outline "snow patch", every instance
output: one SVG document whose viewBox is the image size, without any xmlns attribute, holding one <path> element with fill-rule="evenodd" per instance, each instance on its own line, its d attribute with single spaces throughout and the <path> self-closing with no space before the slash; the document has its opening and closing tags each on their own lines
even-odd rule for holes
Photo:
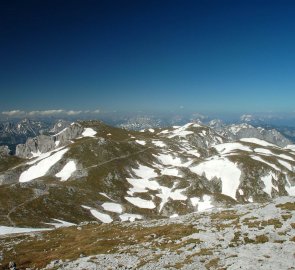
<svg viewBox="0 0 295 270">
<path fill-rule="evenodd" d="M 174 188 L 174 186 L 171 188 L 166 187 L 162 186 L 160 186 L 161 192 L 161 194 L 157 194 L 156 196 L 162 199 L 162 202 L 160 204 L 159 211 L 160 213 L 166 203 L 168 202 L 169 198 L 170 198 L 173 200 L 179 200 L 184 201 L 182 200 L 187 200 L 187 196 L 186 196 L 180 193 L 186 189 L 177 189 L 173 191 L 172 191 Z"/>
<path fill-rule="evenodd" d="M 163 148 L 164 147 L 166 147 L 166 144 L 161 141 L 159 141 L 153 140 L 152 142 L 155 146 Z"/>
<path fill-rule="evenodd" d="M 220 178 L 222 182 L 222 194 L 229 196 L 236 199 L 236 192 L 240 183 L 239 179 L 240 179 L 241 172 L 239 168 L 238 168 L 236 164 L 226 159 L 216 159 L 209 160 L 201 163 L 194 167 L 190 167 L 191 171 L 199 175 L 205 174 L 208 179 L 211 180 L 215 177 Z"/>
<path fill-rule="evenodd" d="M 90 207 L 83 205 L 81 206 L 84 208 L 90 210 L 91 214 L 96 218 L 102 222 L 105 223 L 110 223 L 114 220 L 107 214 L 105 214 L 98 211 Z"/>
<path fill-rule="evenodd" d="M 264 163 L 270 167 L 276 170 L 277 171 L 281 171 L 281 169 L 274 164 L 271 163 L 264 160 L 260 157 L 259 156 L 255 156 L 251 155 L 251 158 L 257 161 Z"/>
<path fill-rule="evenodd" d="M 199 152 L 197 151 L 199 150 L 188 150 L 187 153 L 191 155 L 193 155 L 197 157 L 200 157 L 201 156 Z"/>
<path fill-rule="evenodd" d="M 273 173 L 271 171 L 268 175 L 261 177 L 261 179 L 264 183 L 265 186 L 263 190 L 265 192 L 271 197 L 272 197 L 271 192 L 272 192 L 272 188 L 276 189 L 278 192 L 278 187 L 274 186 L 272 182 L 272 178 L 274 177 L 275 178 Z"/>
<path fill-rule="evenodd" d="M 102 192 L 99 192 L 99 194 L 111 200 L 111 201 L 115 201 L 112 199 L 106 194 Z"/>
<path fill-rule="evenodd" d="M 143 165 L 139 165 L 139 168 L 137 169 L 132 169 L 132 170 L 138 177 L 143 178 L 153 178 L 158 176 L 158 174 L 154 171 L 155 170 L 151 168 Z"/>
<path fill-rule="evenodd" d="M 68 180 L 71 176 L 76 170 L 76 165 L 74 161 L 69 161 L 63 168 L 60 172 L 55 175 L 57 177 L 62 178 L 59 180 L 64 181 Z"/>
<path fill-rule="evenodd" d="M 96 131 L 91 128 L 85 128 L 82 134 L 83 137 L 96 137 L 94 136 L 98 133 Z"/>
<path fill-rule="evenodd" d="M 46 224 L 54 226 L 56 228 L 67 227 L 71 226 L 75 226 L 76 224 L 68 222 L 58 219 L 54 219 L 53 220 L 58 222 L 44 223 Z"/>
<path fill-rule="evenodd" d="M 178 169 L 174 168 L 165 168 L 161 170 L 161 174 L 164 175 L 174 176 L 178 177 L 182 177 L 183 176 L 179 175 L 179 173 Z"/>
<path fill-rule="evenodd" d="M 239 140 L 243 142 L 251 143 L 267 147 L 273 147 L 278 148 L 277 146 L 266 141 L 260 139 L 254 138 L 243 138 Z"/>
<path fill-rule="evenodd" d="M 295 196 L 295 186 L 292 186 L 289 180 L 287 175 L 285 176 L 287 184 L 285 187 L 286 190 L 290 196 Z"/>
<path fill-rule="evenodd" d="M 122 213 L 123 211 L 123 209 L 121 205 L 117 203 L 113 203 L 107 202 L 105 204 L 104 202 L 101 206 L 105 209 L 104 210 L 111 212 L 118 213 Z"/>
<path fill-rule="evenodd" d="M 290 171 L 293 171 L 293 167 L 291 166 L 292 165 L 287 162 L 279 159 L 278 160 L 279 163 Z"/>
<path fill-rule="evenodd" d="M 141 220 L 139 219 L 143 219 L 141 215 L 135 214 L 125 213 L 119 216 L 121 220 L 121 221 L 125 222 L 126 221 L 134 222 L 136 219 Z"/>
<path fill-rule="evenodd" d="M 20 175 L 19 182 L 27 182 L 40 177 L 44 176 L 52 166 L 58 162 L 68 150 L 69 149 L 64 149 L 55 153 L 48 157 L 43 159 L 38 163 L 32 166 L 27 170 L 25 171 Z"/>
<path fill-rule="evenodd" d="M 0 226 L 0 235 L 12 234 L 25 233 L 35 232 L 42 231 L 47 231 L 52 229 L 48 228 L 24 228 L 16 227 Z"/>
<path fill-rule="evenodd" d="M 146 142 L 142 140 L 135 140 L 135 142 L 141 145 L 146 145 Z"/>
<path fill-rule="evenodd" d="M 137 197 L 125 197 L 126 200 L 132 204 L 140 208 L 149 209 L 154 209 L 156 206 L 153 201 L 147 200 L 142 199 Z"/>
<path fill-rule="evenodd" d="M 242 151 L 252 152 L 251 148 L 247 146 L 243 145 L 239 143 L 222 143 L 224 144 L 220 144 L 213 146 L 220 154 L 224 154 L 231 153 L 231 152 L 239 150 Z"/>
<path fill-rule="evenodd" d="M 178 157 L 173 157 L 172 155 L 168 154 L 161 154 L 157 156 L 156 156 L 160 161 L 163 165 L 176 166 L 183 166 L 183 164 L 180 158 Z"/>
<path fill-rule="evenodd" d="M 195 207 L 197 206 L 199 212 L 208 210 L 214 207 L 211 202 L 211 197 L 207 195 L 204 195 L 202 200 L 202 202 L 200 198 L 194 197 L 193 197 L 190 199 L 193 206 Z"/>
</svg>

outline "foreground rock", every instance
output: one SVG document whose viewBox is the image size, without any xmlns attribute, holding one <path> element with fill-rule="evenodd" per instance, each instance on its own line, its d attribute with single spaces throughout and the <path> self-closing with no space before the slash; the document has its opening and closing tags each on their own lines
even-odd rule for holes
<svg viewBox="0 0 295 270">
<path fill-rule="evenodd" d="M 13 259 L 22 270 L 28 267 L 35 269 L 123 269 L 294 269 L 295 243 L 295 198 L 289 197 L 283 197 L 266 204 L 256 204 L 238 205 L 232 208 L 224 210 L 213 209 L 211 212 L 195 213 L 170 219 L 166 219 L 150 221 L 142 221 L 131 223 L 115 223 L 108 225 L 89 224 L 60 229 L 35 235 L 1 239 L 0 245 L 3 255 L 2 268 Z"/>
</svg>

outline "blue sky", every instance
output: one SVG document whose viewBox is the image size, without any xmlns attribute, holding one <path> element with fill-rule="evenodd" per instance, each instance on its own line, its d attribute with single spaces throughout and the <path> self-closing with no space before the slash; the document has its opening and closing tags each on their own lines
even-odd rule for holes
<svg viewBox="0 0 295 270">
<path fill-rule="evenodd" d="M 90 0 L 77 1 L 73 0 L 16 1 L 12 0 L 0 3 L 0 85 L 1 95 L 0 104 L 2 111 L 17 110 L 78 110 L 171 111 L 180 109 L 190 111 L 222 113 L 231 112 L 235 113 L 254 112 L 293 112 L 295 96 L 295 1 L 233 0 L 154 1 Z"/>
</svg>

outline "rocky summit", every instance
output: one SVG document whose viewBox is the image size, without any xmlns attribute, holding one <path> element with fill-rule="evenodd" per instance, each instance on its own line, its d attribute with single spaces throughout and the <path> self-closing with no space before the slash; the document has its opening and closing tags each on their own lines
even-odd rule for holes
<svg viewBox="0 0 295 270">
<path fill-rule="evenodd" d="M 247 124 L 226 126 L 212 121 L 209 126 L 194 122 L 167 128 L 151 128 L 139 131 L 134 131 L 112 127 L 98 121 L 80 121 L 68 125 L 53 135 L 38 135 L 17 146 L 15 156 L 8 155 L 6 147 L 2 150 L 0 166 L 0 233 L 1 237 L 0 262 L 5 268 L 11 260 L 22 268 L 71 269 L 150 269 L 261 269 L 293 269 L 294 231 L 295 161 L 295 145 L 277 131 L 255 128 Z M 286 259 L 277 261 L 284 253 Z M 73 251 L 73 242 L 78 246 Z M 255 264 L 250 267 L 250 258 Z M 263 255 L 253 258 L 259 252 Z"/>
</svg>

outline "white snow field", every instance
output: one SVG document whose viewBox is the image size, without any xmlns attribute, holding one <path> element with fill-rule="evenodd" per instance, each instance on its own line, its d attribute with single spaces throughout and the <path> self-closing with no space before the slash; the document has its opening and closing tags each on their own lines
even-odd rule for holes
<svg viewBox="0 0 295 270">
<path fill-rule="evenodd" d="M 208 195 L 204 195 L 202 199 L 195 197 L 193 197 L 190 199 L 193 206 L 196 207 L 197 207 L 199 213 L 200 212 L 205 211 L 210 209 L 214 207 L 211 202 L 211 197 Z"/>
<path fill-rule="evenodd" d="M 190 167 L 191 171 L 199 175 L 205 173 L 206 177 L 210 180 L 215 177 L 220 178 L 222 182 L 222 194 L 227 195 L 235 199 L 236 199 L 236 192 L 240 183 L 239 179 L 240 179 L 241 172 L 237 165 L 227 159 L 223 158 L 214 158 L 216 159 L 209 160 L 201 163 L 194 167 Z"/>
<path fill-rule="evenodd" d="M 272 147 L 277 148 L 279 147 L 275 145 L 266 141 L 260 139 L 254 138 L 243 138 L 239 140 L 243 142 L 251 143 L 267 147 Z"/>
<path fill-rule="evenodd" d="M 59 161 L 68 150 L 67 148 L 61 150 L 54 153 L 50 156 L 41 160 L 41 161 L 34 165 L 29 168 L 29 169 L 25 171 L 20 175 L 19 182 L 28 182 L 32 180 L 43 176 L 48 172 L 51 167 Z"/>
<path fill-rule="evenodd" d="M 91 128 L 85 128 L 82 134 L 83 137 L 96 137 L 94 136 L 98 133 L 96 131 Z"/>
<path fill-rule="evenodd" d="M 49 228 L 26 228 L 14 227 L 4 226 L 0 226 L 0 235 L 15 234 L 22 233 L 26 233 L 42 231 L 47 231 L 52 229 Z"/>
<path fill-rule="evenodd" d="M 139 144 L 144 146 L 145 144 L 146 146 L 146 142 L 142 140 L 135 140 L 135 142 Z"/>
<path fill-rule="evenodd" d="M 102 213 L 95 209 L 94 208 L 83 205 L 81 206 L 84 208 L 90 210 L 91 214 L 96 218 L 102 222 L 105 223 L 110 223 L 114 220 L 107 214 Z"/>
<path fill-rule="evenodd" d="M 132 204 L 140 208 L 149 209 L 154 209 L 156 206 L 153 201 L 142 199 L 138 197 L 125 197 L 126 200 Z"/>
<path fill-rule="evenodd" d="M 55 175 L 57 177 L 62 179 L 59 180 L 64 181 L 68 180 L 71 176 L 76 170 L 76 165 L 74 161 L 69 161 L 62 169 L 60 172 Z"/>
<path fill-rule="evenodd" d="M 101 206 L 105 209 L 103 210 L 116 213 L 122 213 L 123 211 L 123 209 L 121 205 L 117 203 L 107 202 L 105 204 L 104 202 Z"/>
</svg>

